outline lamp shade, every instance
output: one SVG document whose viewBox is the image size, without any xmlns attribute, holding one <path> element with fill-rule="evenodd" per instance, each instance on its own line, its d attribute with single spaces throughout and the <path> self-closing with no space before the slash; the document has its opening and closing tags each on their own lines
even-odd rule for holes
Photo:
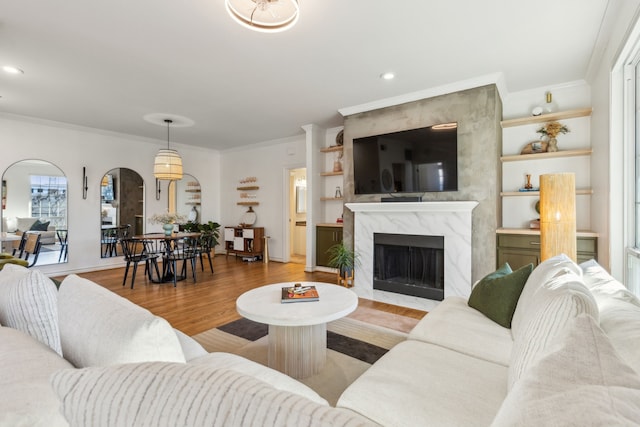
<svg viewBox="0 0 640 427">
<path fill-rule="evenodd" d="M 164 180 L 179 180 L 183 178 L 183 172 L 182 159 L 176 150 L 170 149 L 160 149 L 155 157 L 154 166 L 154 175 L 157 179 Z"/>
<path fill-rule="evenodd" d="M 544 174 L 540 176 L 540 205 L 541 261 L 563 253 L 575 261 L 577 260 L 576 223 L 575 190 L 575 173 L 560 173 L 558 174 Z"/>
<path fill-rule="evenodd" d="M 237 22 L 243 26 L 256 31 L 265 32 L 278 32 L 286 30 L 292 27 L 297 21 L 299 17 L 299 9 L 298 0 L 225 0 L 226 9 L 230 16 Z"/>
</svg>

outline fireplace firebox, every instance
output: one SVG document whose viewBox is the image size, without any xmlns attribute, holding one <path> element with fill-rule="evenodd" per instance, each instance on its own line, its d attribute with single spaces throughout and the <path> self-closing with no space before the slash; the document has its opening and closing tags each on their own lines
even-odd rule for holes
<svg viewBox="0 0 640 427">
<path fill-rule="evenodd" d="M 374 255 L 373 288 L 379 290 L 430 299 L 440 301 L 444 299 L 444 236 L 417 235 L 374 233 Z"/>
</svg>

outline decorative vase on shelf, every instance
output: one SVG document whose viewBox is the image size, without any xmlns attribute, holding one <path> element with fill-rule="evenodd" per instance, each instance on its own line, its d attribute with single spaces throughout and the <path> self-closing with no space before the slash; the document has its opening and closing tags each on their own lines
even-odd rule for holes
<svg viewBox="0 0 640 427">
<path fill-rule="evenodd" d="M 174 225 L 172 224 L 163 224 L 162 227 L 166 236 L 168 236 L 172 235 L 174 227 Z"/>
<path fill-rule="evenodd" d="M 548 143 L 547 148 L 547 152 L 558 152 L 557 141 L 555 137 L 550 137 L 547 142 Z"/>
</svg>

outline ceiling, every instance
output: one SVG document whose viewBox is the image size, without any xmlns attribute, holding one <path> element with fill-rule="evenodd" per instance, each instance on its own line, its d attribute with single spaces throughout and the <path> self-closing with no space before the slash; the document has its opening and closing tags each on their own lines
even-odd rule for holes
<svg viewBox="0 0 640 427">
<path fill-rule="evenodd" d="M 408 0 L 398 1 L 366 0 L 300 0 L 300 19 L 294 28 L 282 33 L 268 34 L 251 31 L 233 22 L 224 9 L 224 0 L 171 1 L 167 0 L 65 0 L 0 0 L 0 66 L 10 64 L 22 69 L 25 74 L 11 75 L 0 72 L 0 112 L 35 117 L 166 141 L 166 131 L 142 118 L 149 114 L 184 116 L 194 121 L 194 126 L 173 129 L 170 141 L 222 150 L 302 134 L 301 126 L 313 123 L 327 128 L 343 124 L 339 109 L 402 95 L 494 73 L 502 73 L 509 92 L 542 87 L 585 78 L 596 47 L 607 8 L 609 0 L 547 0 L 527 1 L 501 0 Z M 391 81 L 382 80 L 381 73 L 393 70 L 397 77 Z"/>
</svg>

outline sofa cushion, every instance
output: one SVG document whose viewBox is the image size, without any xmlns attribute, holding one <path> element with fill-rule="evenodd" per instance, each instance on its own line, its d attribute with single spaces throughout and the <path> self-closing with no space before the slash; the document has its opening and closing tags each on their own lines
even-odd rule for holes
<svg viewBox="0 0 640 427">
<path fill-rule="evenodd" d="M 50 223 L 50 221 L 43 222 L 38 219 L 33 223 L 29 229 L 29 231 L 47 231 Z"/>
<path fill-rule="evenodd" d="M 620 301 L 625 301 L 640 307 L 640 300 L 621 283 L 611 276 L 611 275 L 593 259 L 580 264 L 583 274 L 583 279 L 585 284 L 589 289 L 593 295 L 599 307 L 609 302 L 613 299 Z"/>
<path fill-rule="evenodd" d="M 591 315 L 594 319 L 598 319 L 598 310 L 595 301 L 578 276 L 570 273 L 556 277 L 549 281 L 534 294 L 527 311 L 527 316 L 519 334 L 515 336 L 509 371 L 509 390 L 518 381 L 530 367 L 536 364 L 552 340 L 564 331 L 572 319 L 583 313 Z"/>
<path fill-rule="evenodd" d="M 603 332 L 598 327 L 592 317 L 585 315 L 580 315 L 573 321 L 565 333 L 556 338 L 540 361 L 527 372 L 508 395 L 502 405 L 491 427 L 510 426 L 543 426 L 547 425 L 606 426 L 640 426 L 640 377 L 621 360 Z"/>
<path fill-rule="evenodd" d="M 520 295 L 527 279 L 533 270 L 533 264 L 526 265 L 513 272 L 507 263 L 495 272 L 488 275 L 481 279 L 473 289 L 469 298 L 468 305 L 476 309 L 495 322 L 504 327 L 510 328 L 513 314 Z"/>
<path fill-rule="evenodd" d="M 246 374 L 265 382 L 277 389 L 301 395 L 320 404 L 327 405 L 327 401 L 306 385 L 276 370 L 265 366 L 253 361 L 237 355 L 221 352 L 213 352 L 187 362 L 190 364 L 199 365 L 206 365 L 212 367 L 221 367 Z"/>
<path fill-rule="evenodd" d="M 491 423 L 507 393 L 507 368 L 436 345 L 409 339 L 395 346 L 374 364 L 343 392 L 338 401 L 337 406 L 355 411 L 384 426 L 486 426 Z"/>
<path fill-rule="evenodd" d="M 463 297 L 449 296 L 439 303 L 437 307 L 422 318 L 409 334 L 408 339 L 417 340 L 439 345 L 459 352 L 505 366 L 509 365 L 513 341 L 510 330 L 499 325 L 488 318 L 478 311 L 468 306 L 467 302 Z M 492 345 L 487 345 L 488 341 Z"/>
<path fill-rule="evenodd" d="M 531 300 L 536 291 L 545 283 L 554 277 L 571 272 L 581 277 L 582 273 L 582 269 L 564 254 L 560 254 L 544 261 L 534 268 L 532 272 L 529 276 L 520 296 L 513 315 L 511 328 L 513 337 L 517 335 L 524 320 L 525 314 Z"/>
<path fill-rule="evenodd" d="M 150 426 L 251 426 L 358 426 L 375 425 L 369 421 L 351 412 L 316 403 L 298 395 L 275 389 L 264 382 L 233 370 L 214 368 L 210 366 L 172 363 L 152 362 L 76 370 L 62 370 L 52 376 L 52 384 L 62 403 L 61 410 L 71 426 L 87 426 L 89 420 L 92 427 L 121 425 Z"/>
<path fill-rule="evenodd" d="M 62 355 L 58 322 L 57 295 L 57 289 L 54 283 L 39 270 L 29 270 L 27 274 L 21 277 L 17 283 L 0 288 L 0 292 L 9 291 L 5 325 L 24 332 L 51 348 L 59 354 Z"/>
<path fill-rule="evenodd" d="M 53 350 L 26 334 L 13 328 L 0 327 L 0 402 L 0 426 L 58 427 L 69 426 L 59 410 L 59 402 L 50 384 L 50 376 L 58 370 L 72 368 L 71 364 L 57 354 Z"/>
<path fill-rule="evenodd" d="M 147 310 L 90 281 L 72 274 L 65 278 L 59 288 L 58 299 L 59 324 L 62 348 L 65 358 L 78 367 L 97 366 L 148 361 L 186 362 L 178 339 L 173 329 L 165 319 L 155 316 Z"/>
</svg>

